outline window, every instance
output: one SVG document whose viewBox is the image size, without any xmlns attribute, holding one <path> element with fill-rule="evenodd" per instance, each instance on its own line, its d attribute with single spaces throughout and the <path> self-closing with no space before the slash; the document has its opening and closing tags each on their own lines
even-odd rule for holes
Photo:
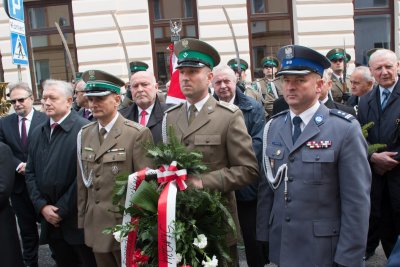
<svg viewBox="0 0 400 267">
<path fill-rule="evenodd" d="M 34 93 L 35 99 L 40 99 L 42 95 L 42 83 L 48 78 L 70 81 L 73 75 L 71 67 L 60 36 L 55 26 L 54 22 L 58 23 L 62 30 L 70 51 L 75 69 L 78 69 L 76 57 L 76 51 L 72 18 L 71 0 L 60 0 L 56 1 L 34 1 L 25 3 L 26 25 L 26 33 L 29 52 L 29 63 L 31 72 L 32 88 Z"/>
<path fill-rule="evenodd" d="M 247 4 L 249 12 L 249 22 L 250 42 L 253 77 L 256 78 L 263 77 L 261 62 L 263 57 L 272 55 L 275 56 L 280 47 L 293 43 L 292 14 L 292 7 L 291 0 L 248 0 Z"/>
<path fill-rule="evenodd" d="M 175 0 L 172 5 L 170 1 L 164 0 L 149 0 L 150 20 L 153 50 L 153 58 L 154 72 L 161 87 L 170 79 L 169 66 L 169 56 L 170 54 L 167 48 L 171 42 L 170 20 L 179 22 L 182 21 L 182 28 L 179 33 L 181 38 L 191 37 L 192 38 L 198 38 L 196 0 Z"/>
<path fill-rule="evenodd" d="M 356 53 L 355 64 L 367 65 L 368 61 L 367 52 L 373 48 L 385 48 L 394 50 L 394 1 L 388 0 L 355 0 L 354 5 L 355 40 L 355 49 Z"/>
</svg>

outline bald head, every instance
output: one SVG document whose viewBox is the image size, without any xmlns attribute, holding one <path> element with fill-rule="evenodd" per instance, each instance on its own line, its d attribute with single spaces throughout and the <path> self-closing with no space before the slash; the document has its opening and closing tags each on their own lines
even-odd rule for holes
<svg viewBox="0 0 400 267">
<path fill-rule="evenodd" d="M 131 76 L 130 83 L 131 87 L 132 99 L 141 109 L 146 109 L 152 105 L 155 101 L 158 89 L 158 85 L 156 81 L 155 77 L 153 73 L 149 71 L 138 71 Z"/>
</svg>

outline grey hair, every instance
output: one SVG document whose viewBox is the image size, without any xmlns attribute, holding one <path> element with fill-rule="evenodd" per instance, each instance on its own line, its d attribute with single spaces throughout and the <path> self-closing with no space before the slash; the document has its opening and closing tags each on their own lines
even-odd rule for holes
<svg viewBox="0 0 400 267">
<path fill-rule="evenodd" d="M 235 72 L 227 65 L 225 64 L 219 64 L 219 65 L 213 68 L 212 72 L 214 76 L 214 77 L 212 81 L 213 85 L 214 84 L 214 80 L 217 74 L 221 72 L 227 74 L 233 83 L 236 83 L 237 79 Z"/>
<path fill-rule="evenodd" d="M 53 86 L 63 93 L 67 98 L 69 97 L 73 97 L 73 91 L 72 84 L 64 81 L 52 79 L 49 79 L 45 81 L 43 87 L 43 91 L 45 91 L 48 87 Z"/>
<path fill-rule="evenodd" d="M 370 68 L 369 68 L 365 66 L 359 66 L 354 69 L 353 73 L 358 72 L 362 75 L 363 79 L 368 82 L 372 81 L 374 84 L 375 80 L 371 73 Z"/>
<path fill-rule="evenodd" d="M 22 89 L 26 91 L 30 95 L 32 95 L 32 90 L 26 82 L 17 82 L 19 83 L 15 83 L 8 85 L 9 91 L 10 96 L 12 92 L 12 91 L 16 89 Z"/>
<path fill-rule="evenodd" d="M 387 49 L 378 49 L 371 55 L 368 63 L 369 63 L 370 66 L 371 64 L 376 58 L 381 57 L 385 57 L 389 59 L 393 62 L 396 63 L 397 61 L 397 57 L 395 53 L 395 52 L 392 51 Z"/>
</svg>

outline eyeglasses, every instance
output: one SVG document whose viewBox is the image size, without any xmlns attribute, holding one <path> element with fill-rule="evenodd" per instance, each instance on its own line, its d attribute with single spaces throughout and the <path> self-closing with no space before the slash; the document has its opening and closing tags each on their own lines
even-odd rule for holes
<svg viewBox="0 0 400 267">
<path fill-rule="evenodd" d="M 30 95 L 24 98 L 22 98 L 10 100 L 11 104 L 14 104 L 12 105 L 16 104 L 16 102 L 22 103 L 27 99 L 32 96 Z"/>
<path fill-rule="evenodd" d="M 343 58 L 338 58 L 330 60 L 335 63 L 338 62 L 343 62 Z"/>
</svg>

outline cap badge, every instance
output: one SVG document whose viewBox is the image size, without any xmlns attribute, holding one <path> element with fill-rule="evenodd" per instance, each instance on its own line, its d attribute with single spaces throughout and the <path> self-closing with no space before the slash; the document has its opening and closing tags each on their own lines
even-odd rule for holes
<svg viewBox="0 0 400 267">
<path fill-rule="evenodd" d="M 285 57 L 286 59 L 290 59 L 294 58 L 293 51 L 293 47 L 291 46 L 289 46 L 285 48 Z"/>
<path fill-rule="evenodd" d="M 188 46 L 189 44 L 188 40 L 184 39 L 183 41 L 182 39 L 182 46 L 186 49 L 188 49 L 190 47 Z"/>
<path fill-rule="evenodd" d="M 189 53 L 185 52 L 181 55 L 185 58 L 189 55 L 187 54 Z"/>
<path fill-rule="evenodd" d="M 91 81 L 96 80 L 95 73 L 95 71 L 93 70 L 89 70 L 89 80 Z"/>
</svg>

